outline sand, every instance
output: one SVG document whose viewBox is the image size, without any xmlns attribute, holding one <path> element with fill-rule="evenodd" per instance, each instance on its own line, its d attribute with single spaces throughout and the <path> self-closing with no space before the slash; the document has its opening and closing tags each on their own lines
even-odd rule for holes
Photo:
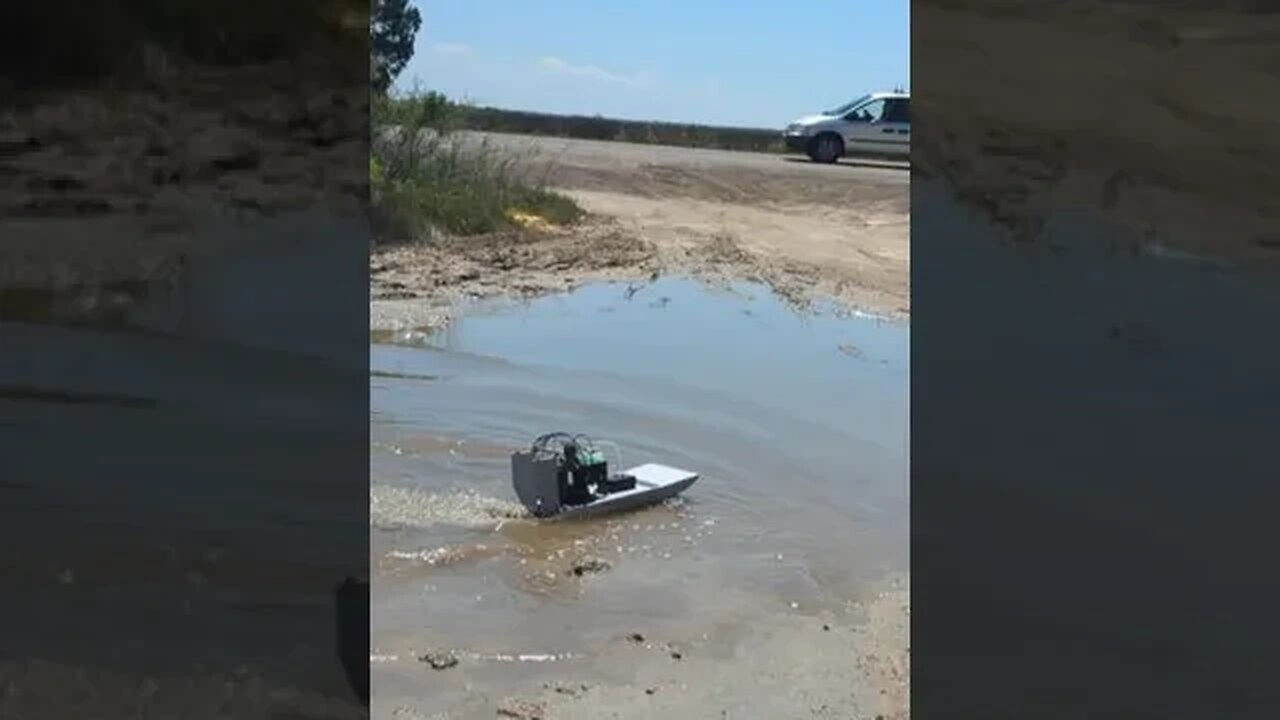
<svg viewBox="0 0 1280 720">
<path fill-rule="evenodd" d="M 626 648 L 622 643 L 597 661 L 634 666 L 636 678 L 628 683 L 593 686 L 583 690 L 568 678 L 526 701 L 533 708 L 544 707 L 543 717 L 570 720 L 601 718 L 706 717 L 744 720 L 765 717 L 802 717 L 829 720 L 875 718 L 898 720 L 909 717 L 909 647 L 910 595 L 908 582 L 901 578 L 848 619 L 783 617 L 749 632 L 731 658 L 701 655 L 696 647 L 661 642 Z"/>
</svg>

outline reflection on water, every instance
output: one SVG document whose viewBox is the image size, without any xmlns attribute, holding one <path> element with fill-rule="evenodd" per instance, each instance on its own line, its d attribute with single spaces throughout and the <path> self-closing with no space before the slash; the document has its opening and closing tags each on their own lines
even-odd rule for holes
<svg viewBox="0 0 1280 720">
<path fill-rule="evenodd" d="M 665 280 L 640 288 L 607 283 L 523 304 L 480 306 L 440 334 L 407 344 L 374 344 L 371 351 L 371 497 L 375 575 L 374 652 L 409 657 L 414 649 L 441 647 L 480 654 L 581 653 L 627 629 L 645 627 L 690 632 L 763 613 L 808 612 L 846 605 L 866 582 L 907 564 L 908 327 L 827 311 L 801 316 L 759 287 L 743 285 L 718 293 L 692 282 Z M 584 433 L 618 443 L 626 466 L 655 461 L 698 470 L 703 478 L 676 501 L 634 513 L 575 523 L 540 524 L 523 516 L 509 484 L 509 453 L 552 429 Z M 377 668 L 384 692 L 411 692 L 417 668 L 384 663 Z M 573 572 L 585 557 L 603 559 L 611 567 L 601 572 Z"/>
</svg>

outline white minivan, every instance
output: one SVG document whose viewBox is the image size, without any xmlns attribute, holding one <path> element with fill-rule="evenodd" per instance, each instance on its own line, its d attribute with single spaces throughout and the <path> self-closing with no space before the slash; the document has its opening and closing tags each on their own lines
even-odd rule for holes
<svg viewBox="0 0 1280 720">
<path fill-rule="evenodd" d="M 886 157 L 910 157 L 910 121 L 909 112 L 910 94 L 905 92 L 876 92 L 864 96 L 833 110 L 800 118 L 786 127 L 783 136 L 789 150 L 805 153 L 815 162 L 832 163 L 847 155 L 860 155 Z"/>
</svg>

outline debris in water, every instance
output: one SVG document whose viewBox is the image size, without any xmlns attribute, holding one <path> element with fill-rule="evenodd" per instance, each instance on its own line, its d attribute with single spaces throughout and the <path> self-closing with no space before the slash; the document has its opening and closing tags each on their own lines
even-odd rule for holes
<svg viewBox="0 0 1280 720">
<path fill-rule="evenodd" d="M 526 654 L 517 655 L 507 654 L 500 654 L 480 657 L 484 659 L 502 662 L 550 662 L 560 660 L 570 659 L 572 655 L 567 653 L 555 654 Z"/>
<path fill-rule="evenodd" d="M 527 517 L 528 513 L 518 503 L 482 495 L 475 491 L 459 490 L 437 493 L 430 493 L 415 489 L 376 485 L 370 487 L 370 523 L 377 527 L 427 527 L 437 524 L 447 524 L 468 527 L 491 527 L 501 521 L 515 520 Z"/>
<path fill-rule="evenodd" d="M 546 683 L 543 687 L 551 689 L 557 693 L 574 697 L 581 693 L 587 692 L 590 688 L 588 684 L 583 684 L 576 686 L 572 686 L 561 684 Z"/>
<path fill-rule="evenodd" d="M 523 701 L 508 700 L 503 702 L 497 709 L 497 714 L 502 717 L 513 718 L 517 720 L 543 720 L 545 711 L 540 704 Z"/>
<path fill-rule="evenodd" d="M 574 565 L 571 570 L 574 575 L 580 577 L 587 574 L 592 574 L 609 570 L 611 567 L 610 563 L 602 559 L 594 557 L 587 557 Z"/>
<path fill-rule="evenodd" d="M 651 696 L 655 694 L 656 692 L 656 688 L 647 688 L 645 691 L 646 694 Z"/>
<path fill-rule="evenodd" d="M 444 652 L 428 652 L 418 658 L 420 662 L 428 663 L 436 671 L 448 669 L 458 665 L 459 662 L 457 657 L 450 653 Z"/>
</svg>

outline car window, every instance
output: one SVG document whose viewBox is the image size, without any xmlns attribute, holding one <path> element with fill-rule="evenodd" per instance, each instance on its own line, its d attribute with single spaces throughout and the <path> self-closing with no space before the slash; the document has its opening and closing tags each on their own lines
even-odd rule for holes
<svg viewBox="0 0 1280 720">
<path fill-rule="evenodd" d="M 885 99 L 877 99 L 860 105 L 844 116 L 844 119 L 853 122 L 876 122 L 880 120 L 883 115 L 886 105 Z"/>
<path fill-rule="evenodd" d="M 888 101 L 882 119 L 885 122 L 898 123 L 909 123 L 908 100 L 906 99 L 895 98 Z"/>
<path fill-rule="evenodd" d="M 824 114 L 831 116 L 840 116 L 844 115 L 867 100 L 870 95 L 864 95 L 856 99 L 839 107 L 825 112 Z"/>
</svg>

